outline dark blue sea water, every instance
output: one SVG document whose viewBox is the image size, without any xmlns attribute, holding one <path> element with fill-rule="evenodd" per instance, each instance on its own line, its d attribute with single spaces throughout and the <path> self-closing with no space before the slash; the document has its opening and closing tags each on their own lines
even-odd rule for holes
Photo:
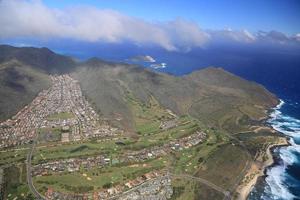
<svg viewBox="0 0 300 200">
<path fill-rule="evenodd" d="M 258 200 L 262 199 L 267 200 L 289 200 L 300 199 L 300 120 L 290 115 L 299 116 L 299 102 L 285 102 L 282 100 L 280 104 L 275 108 L 270 117 L 272 117 L 268 121 L 273 128 L 290 137 L 289 143 L 292 145 L 284 147 L 279 147 L 274 150 L 274 155 L 276 161 L 274 165 L 267 168 L 265 177 L 259 181 L 250 194 L 249 200 Z"/>
</svg>

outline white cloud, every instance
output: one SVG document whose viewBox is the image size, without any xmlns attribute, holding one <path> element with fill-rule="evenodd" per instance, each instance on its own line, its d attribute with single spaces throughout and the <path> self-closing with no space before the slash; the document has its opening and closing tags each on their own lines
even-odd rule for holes
<svg viewBox="0 0 300 200">
<path fill-rule="evenodd" d="M 0 0 L 0 38 L 13 38 L 18 37 L 41 38 L 68 38 L 92 42 L 102 41 L 115 43 L 129 41 L 139 45 L 150 44 L 159 46 L 171 51 L 187 51 L 194 47 L 200 47 L 214 41 L 230 41 L 251 43 L 264 37 L 258 34 L 254 35 L 246 30 L 238 31 L 234 31 L 230 29 L 205 31 L 201 29 L 197 23 L 180 18 L 165 22 L 151 22 L 141 19 L 125 15 L 119 12 L 112 10 L 100 9 L 88 6 L 81 6 L 71 7 L 64 9 L 55 9 L 45 6 L 41 0 Z M 285 37 L 278 32 L 270 32 L 264 36 L 281 42 Z"/>
<path fill-rule="evenodd" d="M 293 36 L 293 37 L 296 41 L 300 42 L 300 33 L 298 33 Z"/>
<path fill-rule="evenodd" d="M 196 23 L 188 21 L 184 21 L 186 20 L 179 18 L 175 20 L 165 24 L 164 23 L 162 28 L 166 30 L 164 31 L 168 33 L 170 39 L 171 39 L 172 43 L 177 43 L 177 46 L 179 46 L 185 50 L 189 50 L 190 47 L 197 46 L 202 46 L 210 40 L 210 35 L 199 28 L 199 27 Z"/>
<path fill-rule="evenodd" d="M 50 37 L 71 38 L 93 42 L 98 41 L 116 42 L 129 41 L 139 44 L 156 44 L 168 50 L 177 50 L 191 45 L 196 46 L 200 46 L 204 44 L 207 39 L 206 34 L 194 23 L 180 19 L 165 23 L 155 23 L 144 21 L 144 20 L 128 16 L 112 10 L 103 10 L 87 6 L 80 6 L 63 9 L 54 9 L 46 7 L 41 1 L 4 0 L 0 2 L 0 28 L 1 26 L 0 38 L 24 36 L 48 38 Z"/>
<path fill-rule="evenodd" d="M 248 31 L 246 30 L 239 31 L 235 31 L 230 28 L 227 28 L 223 30 L 210 30 L 209 32 L 211 36 L 214 40 L 221 41 L 227 41 L 232 42 L 230 41 L 241 42 L 250 43 L 255 41 L 256 39 L 256 37 Z"/>
</svg>

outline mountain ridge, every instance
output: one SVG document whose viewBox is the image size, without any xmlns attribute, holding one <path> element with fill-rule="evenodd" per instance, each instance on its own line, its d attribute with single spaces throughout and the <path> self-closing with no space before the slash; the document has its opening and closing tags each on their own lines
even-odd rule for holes
<svg viewBox="0 0 300 200">
<path fill-rule="evenodd" d="M 62 72 L 66 73 L 67 72 L 73 67 L 76 65 L 76 62 L 70 57 L 58 54 L 45 47 L 40 48 L 30 47 L 15 47 L 8 45 L 0 45 L 0 63 L 6 62 L 15 59 L 25 64 L 36 68 L 39 69 L 45 70 L 46 72 L 57 73 Z"/>
<path fill-rule="evenodd" d="M 247 81 L 228 72 L 221 68 L 211 67 L 195 71 L 191 73 L 180 77 L 143 68 L 139 66 L 125 63 L 110 62 L 97 58 L 91 58 L 82 62 L 76 62 L 69 57 L 57 54 L 46 48 L 35 48 L 31 47 L 19 48 L 6 45 L 0 45 L 0 62 L 1 67 L 13 59 L 19 62 L 17 70 L 23 67 L 37 72 L 42 75 L 61 73 L 69 73 L 78 80 L 85 94 L 94 104 L 99 113 L 118 124 L 117 125 L 124 126 L 133 132 L 135 130 L 134 123 L 132 118 L 133 114 L 128 105 L 124 97 L 129 92 L 142 103 L 147 104 L 151 96 L 155 98 L 162 106 L 173 111 L 179 115 L 183 115 L 188 114 L 212 124 L 217 124 L 207 117 L 211 113 L 223 113 L 221 112 L 234 113 L 239 112 L 238 118 L 245 114 L 251 118 L 258 119 L 265 116 L 264 112 L 277 104 L 277 97 L 256 83 Z M 40 91 L 49 85 L 40 83 L 41 87 L 34 90 L 30 97 L 32 98 Z M 115 114 L 121 114 L 124 121 L 116 120 Z M 247 105 L 243 112 L 240 112 L 238 107 Z M 23 94 L 19 91 L 15 98 L 20 98 Z M 256 103 L 262 108 L 261 111 L 255 108 Z M 14 89 L 12 84 L 7 90 Z M 211 102 L 216 106 L 210 108 Z M 40 82 L 47 82 L 45 77 L 42 81 Z M 10 80 L 14 77 L 6 77 Z M 11 68 L 15 64 L 10 64 Z M 65 65 L 67 69 L 62 69 Z M 2 110 L 0 115 L 4 115 Z"/>
</svg>

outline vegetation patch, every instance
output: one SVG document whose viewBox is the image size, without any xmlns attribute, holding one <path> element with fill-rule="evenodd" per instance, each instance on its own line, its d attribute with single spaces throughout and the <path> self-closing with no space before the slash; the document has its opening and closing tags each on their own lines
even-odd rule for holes
<svg viewBox="0 0 300 200">
<path fill-rule="evenodd" d="M 3 195 L 4 197 L 3 199 L 13 200 L 18 199 L 34 200 L 35 199 L 29 190 L 26 179 L 26 166 L 25 164 L 22 164 L 18 165 L 14 165 L 4 169 L 4 180 L 5 182 Z"/>
<path fill-rule="evenodd" d="M 38 129 L 39 138 L 38 136 L 38 138 L 39 142 L 44 143 L 60 141 L 61 139 L 61 134 L 62 132 L 61 127 L 56 127 L 54 128 L 42 128 Z"/>
<path fill-rule="evenodd" d="M 75 117 L 73 113 L 69 112 L 59 112 L 61 113 L 56 113 L 51 115 L 46 118 L 51 121 L 52 120 L 57 120 L 61 119 L 61 120 L 74 118 Z"/>
<path fill-rule="evenodd" d="M 182 178 L 174 178 L 173 180 L 172 178 L 173 196 L 172 194 L 171 200 L 193 200 L 206 199 L 221 200 L 225 197 L 224 196 L 223 194 L 195 180 L 193 180 Z"/>
<path fill-rule="evenodd" d="M 13 150 L 11 150 L 5 151 L 0 153 L 0 166 L 3 165 L 8 164 L 12 164 L 22 162 L 26 160 L 26 156 L 29 150 L 29 149 L 25 148 L 28 146 L 24 146 L 25 149 L 21 149 L 17 151 Z"/>
<path fill-rule="evenodd" d="M 84 150 L 88 149 L 90 148 L 86 145 L 82 145 L 80 146 L 70 150 L 70 153 L 74 153 L 83 151 Z"/>
<path fill-rule="evenodd" d="M 156 160 L 151 160 L 144 163 L 139 163 L 132 165 L 126 165 L 110 166 L 102 168 L 93 168 L 88 170 L 82 169 L 78 172 L 57 174 L 53 174 L 48 176 L 44 176 L 34 177 L 34 181 L 39 190 L 50 187 L 58 191 L 67 192 L 88 192 L 105 188 L 109 188 L 114 185 L 120 184 L 124 184 L 126 181 L 131 180 L 144 174 L 152 171 L 161 169 L 165 167 L 165 159 L 154 159 Z"/>
<path fill-rule="evenodd" d="M 232 143 L 222 145 L 218 145 L 215 151 L 209 155 L 209 156 L 204 162 L 201 167 L 196 174 L 198 177 L 204 178 L 221 187 L 225 189 L 230 189 L 238 180 L 241 175 L 243 175 L 243 170 L 245 169 L 246 165 L 250 158 L 246 151 L 241 147 Z"/>
<path fill-rule="evenodd" d="M 162 122 L 174 119 L 174 115 L 173 117 L 167 110 L 160 106 L 159 102 L 152 96 L 151 95 L 147 103 L 143 103 L 136 98 L 134 97 L 132 93 L 128 91 L 127 95 L 125 99 L 126 99 L 131 109 L 137 133 L 141 135 L 154 134 L 161 131 L 161 127 L 160 127 Z"/>
</svg>

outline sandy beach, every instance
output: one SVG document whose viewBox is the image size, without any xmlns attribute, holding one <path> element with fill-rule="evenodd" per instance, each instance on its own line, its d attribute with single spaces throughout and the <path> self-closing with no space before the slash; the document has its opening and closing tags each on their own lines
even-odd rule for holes
<svg viewBox="0 0 300 200">
<path fill-rule="evenodd" d="M 264 175 L 265 175 L 264 172 L 266 168 L 274 163 L 274 161 L 272 153 L 272 148 L 280 146 L 284 146 L 289 145 L 287 138 L 279 138 L 277 142 L 268 146 L 266 151 L 265 153 L 267 157 L 267 159 L 263 162 L 259 161 L 259 159 L 257 159 L 253 162 L 252 162 L 251 166 L 245 176 L 240 185 L 237 189 L 238 193 L 237 199 L 240 200 L 246 200 L 251 191 L 257 182 L 258 178 Z"/>
</svg>

